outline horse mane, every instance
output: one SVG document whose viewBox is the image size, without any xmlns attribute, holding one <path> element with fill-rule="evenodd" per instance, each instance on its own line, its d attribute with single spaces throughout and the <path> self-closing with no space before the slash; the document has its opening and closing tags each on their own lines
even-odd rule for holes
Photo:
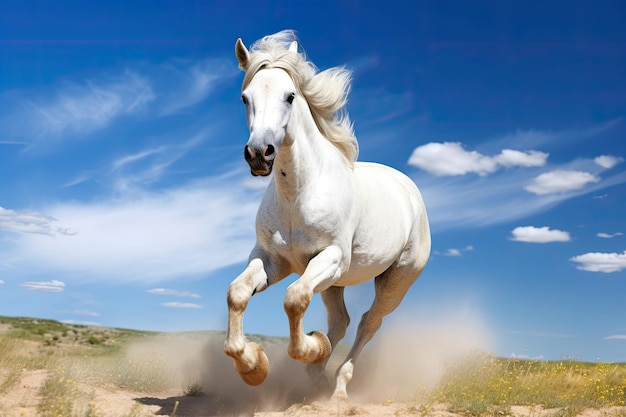
<svg viewBox="0 0 626 417">
<path fill-rule="evenodd" d="M 345 107 L 348 95 L 351 89 L 351 71 L 343 67 L 335 67 L 319 72 L 316 66 L 307 59 L 304 52 L 294 53 L 289 51 L 289 44 L 297 39 L 294 32 L 290 30 L 285 30 L 275 34 L 266 36 L 252 44 L 249 51 L 249 60 L 243 83 L 242 90 L 247 86 L 258 71 L 265 68 L 280 68 L 287 72 L 293 80 L 297 90 L 306 100 L 316 125 L 323 136 L 337 147 L 340 152 L 345 156 L 350 166 L 358 157 L 358 143 L 353 131 L 352 125 Z"/>
</svg>

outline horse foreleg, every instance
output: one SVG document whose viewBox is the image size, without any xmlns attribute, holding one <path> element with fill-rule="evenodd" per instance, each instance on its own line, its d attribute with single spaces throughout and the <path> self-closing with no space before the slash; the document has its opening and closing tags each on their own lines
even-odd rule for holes
<svg viewBox="0 0 626 417">
<path fill-rule="evenodd" d="M 288 287 L 284 303 L 284 308 L 289 320 L 290 330 L 290 338 L 288 352 L 292 358 L 309 364 L 323 364 L 332 352 L 332 347 L 328 337 L 323 332 L 315 331 L 305 335 L 303 327 L 302 319 L 314 293 L 322 291 L 330 287 L 340 277 L 342 254 L 339 248 L 332 246 L 321 252 L 310 261 L 303 275 Z"/>
<path fill-rule="evenodd" d="M 233 359 L 234 366 L 244 381 L 250 385 L 259 385 L 264 381 L 269 372 L 269 362 L 261 346 L 253 342 L 246 341 L 243 332 L 243 316 L 249 300 L 256 290 L 267 283 L 267 278 L 262 261 L 258 258 L 252 260 L 244 271 L 230 284 L 227 295 L 228 313 L 228 327 L 226 340 L 224 346 L 224 352 Z"/>
</svg>

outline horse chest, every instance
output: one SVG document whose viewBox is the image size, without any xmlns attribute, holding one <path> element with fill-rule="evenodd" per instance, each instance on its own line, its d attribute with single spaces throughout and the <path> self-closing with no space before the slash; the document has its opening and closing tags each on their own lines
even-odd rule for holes
<svg viewBox="0 0 626 417">
<path fill-rule="evenodd" d="M 268 252 L 273 253 L 279 256 L 290 263 L 295 272 L 302 273 L 311 258 L 333 242 L 332 234 L 328 228 L 321 224 L 310 225 L 296 221 L 277 221 L 281 218 L 279 216 L 268 219 L 259 221 L 258 236 L 259 242 Z"/>
</svg>

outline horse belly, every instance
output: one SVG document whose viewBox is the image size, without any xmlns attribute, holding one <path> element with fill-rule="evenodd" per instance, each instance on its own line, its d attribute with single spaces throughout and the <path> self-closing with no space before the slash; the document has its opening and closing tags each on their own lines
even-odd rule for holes
<svg viewBox="0 0 626 417">
<path fill-rule="evenodd" d="M 342 277 L 333 285 L 340 286 L 348 286 L 357 285 L 372 279 L 384 272 L 392 264 L 358 264 L 352 263 L 350 269 L 342 275 Z"/>
</svg>

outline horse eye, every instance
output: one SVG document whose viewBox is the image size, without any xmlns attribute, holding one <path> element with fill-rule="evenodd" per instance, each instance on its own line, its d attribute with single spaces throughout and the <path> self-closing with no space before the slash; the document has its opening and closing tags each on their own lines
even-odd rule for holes
<svg viewBox="0 0 626 417">
<path fill-rule="evenodd" d="M 291 92 L 293 93 L 290 93 L 286 100 L 289 104 L 293 104 L 292 103 L 295 97 L 295 93 Z"/>
<path fill-rule="evenodd" d="M 242 101 L 244 105 L 248 105 L 248 98 L 247 100 L 246 96 L 242 95 L 241 98 Z"/>
</svg>

